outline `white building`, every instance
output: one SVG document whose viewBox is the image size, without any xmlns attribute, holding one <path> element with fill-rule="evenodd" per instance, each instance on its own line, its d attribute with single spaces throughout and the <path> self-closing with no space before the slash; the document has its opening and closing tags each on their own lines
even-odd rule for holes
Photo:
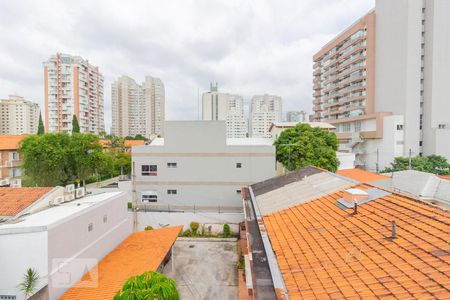
<svg viewBox="0 0 450 300">
<path fill-rule="evenodd" d="M 46 295 L 51 300 L 59 298 L 65 290 L 78 281 L 84 273 L 95 265 L 130 234 L 132 229 L 132 223 L 127 210 L 126 199 L 123 193 L 118 192 L 114 193 L 107 193 L 90 196 L 45 209 L 38 212 L 23 216 L 13 222 L 0 224 L 0 256 L 1 260 L 0 283 L 0 299 L 25 299 L 23 294 L 18 287 L 28 267 L 35 269 L 39 275 L 37 289 L 40 295 Z"/>
<path fill-rule="evenodd" d="M 258 95 L 253 97 L 251 102 L 250 113 L 250 132 L 252 137 L 259 138 L 270 138 L 269 130 L 272 123 L 282 121 L 282 99 L 278 96 L 270 95 L 264 94 L 266 95 Z"/>
<path fill-rule="evenodd" d="M 153 135 L 162 136 L 164 132 L 165 106 L 165 95 L 164 84 L 159 78 L 146 76 L 145 81 L 141 85 L 137 84 L 135 80 L 127 76 L 122 76 L 117 81 L 112 84 L 111 94 L 112 104 L 112 133 L 121 137 L 141 135 L 149 138 Z"/>
<path fill-rule="evenodd" d="M 9 99 L 0 99 L 0 134 L 18 135 L 21 134 L 37 134 L 40 109 L 38 104 L 24 99 L 23 97 L 13 95 L 9 95 Z"/>
<path fill-rule="evenodd" d="M 211 84 L 209 92 L 202 93 L 202 120 L 222 120 L 226 121 L 227 137 L 230 138 L 240 138 L 247 137 L 248 130 L 247 121 L 244 114 L 244 106 L 242 96 L 219 92 L 218 87 Z"/>
<path fill-rule="evenodd" d="M 138 204 L 149 202 L 155 206 L 159 205 L 164 208 L 189 207 L 195 206 L 199 209 L 209 209 L 217 211 L 218 207 L 239 207 L 241 199 L 240 192 L 241 187 L 254 182 L 270 178 L 275 175 L 276 169 L 275 150 L 270 139 L 227 139 L 225 121 L 168 121 L 166 125 L 166 133 L 164 139 L 160 138 L 155 139 L 150 145 L 132 147 L 133 182 Z"/>
<path fill-rule="evenodd" d="M 58 53 L 44 63 L 45 115 L 45 127 L 47 132 L 72 132 L 72 120 L 74 115 L 77 117 L 81 133 L 98 133 L 104 130 L 104 102 L 103 85 L 104 79 L 98 67 L 92 65 L 86 60 L 79 56 Z"/>
</svg>

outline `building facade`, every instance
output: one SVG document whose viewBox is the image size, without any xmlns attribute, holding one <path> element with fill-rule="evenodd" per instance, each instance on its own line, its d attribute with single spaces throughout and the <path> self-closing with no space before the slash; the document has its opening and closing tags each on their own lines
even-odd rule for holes
<svg viewBox="0 0 450 300">
<path fill-rule="evenodd" d="M 281 97 L 273 95 L 266 95 L 257 95 L 253 97 L 251 101 L 250 114 L 250 128 L 251 136 L 257 138 L 270 138 L 271 136 L 269 129 L 273 122 L 282 122 L 282 101 Z"/>
<path fill-rule="evenodd" d="M 309 121 L 309 117 L 307 113 L 304 111 L 288 111 L 286 114 L 286 121 L 289 122 L 305 122 Z"/>
<path fill-rule="evenodd" d="M 152 136 L 163 136 L 164 132 L 165 108 L 165 91 L 163 82 L 157 77 L 146 76 L 145 80 L 141 85 L 137 84 L 135 80 L 127 76 L 122 76 L 117 81 L 112 84 L 111 94 L 112 104 L 112 133 L 121 137 L 141 135 L 148 138 Z"/>
<path fill-rule="evenodd" d="M 213 120 L 222 120 L 226 121 L 227 137 L 230 138 L 242 138 L 247 137 L 248 129 L 247 120 L 244 114 L 244 106 L 242 96 L 219 92 L 217 84 L 214 86 L 211 84 L 209 92 L 202 93 L 202 120 L 210 121 Z"/>
<path fill-rule="evenodd" d="M 39 104 L 26 100 L 22 97 L 10 94 L 8 99 L 0 99 L 0 135 L 5 134 L 9 135 L 32 134 L 36 134 L 38 129 L 39 115 L 40 111 Z"/>
<path fill-rule="evenodd" d="M 159 206 L 163 209 L 182 207 L 216 211 L 222 209 L 240 208 L 240 189 L 247 183 L 266 179 L 275 175 L 276 169 L 275 150 L 270 139 L 226 138 L 226 125 L 224 121 L 171 121 L 166 123 L 166 134 L 164 139 L 154 139 L 150 145 L 132 147 L 133 182 L 137 204 L 148 204 Z"/>
<path fill-rule="evenodd" d="M 0 135 L 0 187 L 2 186 L 21 187 L 21 178 L 23 174 L 22 169 L 22 163 L 23 163 L 21 155 L 18 150 L 21 142 L 28 135 Z"/>
<path fill-rule="evenodd" d="M 104 100 L 103 85 L 104 79 L 97 66 L 93 66 L 86 60 L 79 56 L 57 53 L 44 63 L 45 115 L 45 124 L 46 132 L 72 132 L 72 120 L 74 115 L 77 117 L 81 133 L 98 133 L 104 130 Z"/>
<path fill-rule="evenodd" d="M 321 49 L 314 57 L 313 85 L 314 93 L 314 120 L 328 122 L 334 125 L 340 142 L 341 150 L 356 153 L 356 165 L 374 171 L 379 171 L 390 165 L 394 157 L 437 154 L 450 158 L 450 117 L 445 112 L 450 109 L 450 103 L 445 91 L 445 84 L 450 66 L 450 58 L 447 54 L 450 49 L 450 37 L 444 29 L 448 27 L 450 12 L 450 2 L 443 0 L 403 0 L 397 1 L 377 0 L 375 9 L 356 22 Z"/>
</svg>

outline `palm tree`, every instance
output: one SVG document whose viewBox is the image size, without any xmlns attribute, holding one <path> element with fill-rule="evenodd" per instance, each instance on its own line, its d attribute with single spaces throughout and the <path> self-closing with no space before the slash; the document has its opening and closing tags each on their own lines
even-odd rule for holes
<svg viewBox="0 0 450 300">
<path fill-rule="evenodd" d="M 34 293 L 37 287 L 37 284 L 39 280 L 39 276 L 36 270 L 32 269 L 33 268 L 28 268 L 25 273 L 23 279 L 23 280 L 19 285 L 19 287 L 20 291 L 24 293 L 26 299 Z"/>
</svg>

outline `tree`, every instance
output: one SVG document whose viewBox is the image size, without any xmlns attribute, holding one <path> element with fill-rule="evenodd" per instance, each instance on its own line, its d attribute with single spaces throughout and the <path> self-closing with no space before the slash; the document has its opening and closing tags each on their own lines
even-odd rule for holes
<svg viewBox="0 0 450 300">
<path fill-rule="evenodd" d="M 439 175 L 446 175 L 450 174 L 450 165 L 447 161 L 446 158 L 438 155 L 431 155 L 429 156 L 416 156 L 411 158 L 411 169 L 424 172 L 431 173 Z M 382 173 L 394 172 L 401 171 L 409 169 L 409 157 L 395 157 L 393 162 L 391 163 L 391 167 L 387 167 Z"/>
<path fill-rule="evenodd" d="M 24 295 L 26 300 L 29 296 L 33 295 L 36 290 L 38 281 L 39 281 L 39 276 L 36 270 L 32 269 L 33 268 L 28 268 L 25 273 L 23 279 L 23 280 L 19 285 L 20 292 L 21 291 Z"/>
<path fill-rule="evenodd" d="M 123 285 L 121 290 L 119 290 L 113 299 L 116 300 L 136 300 L 140 299 L 157 300 L 179 300 L 180 298 L 177 290 L 175 280 L 168 278 L 164 275 L 156 272 L 149 271 L 137 276 L 130 277 Z"/>
<path fill-rule="evenodd" d="M 72 124 L 72 133 L 80 133 L 80 128 L 76 115 L 73 115 Z"/>
<path fill-rule="evenodd" d="M 77 178 L 81 180 L 93 174 L 96 170 L 105 168 L 107 157 L 103 152 L 97 136 L 90 134 L 85 134 L 75 133 L 71 135 L 64 133 L 49 133 L 41 135 L 31 135 L 24 139 L 20 146 L 19 150 L 23 155 L 23 168 L 26 176 L 30 177 L 38 186 L 47 186 L 66 185 L 73 182 Z"/>
<path fill-rule="evenodd" d="M 339 162 L 336 156 L 336 152 L 338 148 L 338 141 L 334 133 L 321 128 L 312 128 L 311 125 L 299 123 L 295 127 L 284 130 L 274 143 L 276 150 L 276 158 L 286 169 L 291 171 L 300 168 L 308 166 L 315 166 L 335 172 L 339 166 Z"/>
<path fill-rule="evenodd" d="M 37 134 L 40 135 L 44 134 L 45 132 L 44 126 L 41 113 L 40 113 L 39 117 L 38 130 Z"/>
<path fill-rule="evenodd" d="M 143 140 L 147 141 L 148 139 L 140 134 L 137 134 L 137 135 L 133 137 L 134 136 L 127 136 L 126 135 L 125 140 Z"/>
</svg>

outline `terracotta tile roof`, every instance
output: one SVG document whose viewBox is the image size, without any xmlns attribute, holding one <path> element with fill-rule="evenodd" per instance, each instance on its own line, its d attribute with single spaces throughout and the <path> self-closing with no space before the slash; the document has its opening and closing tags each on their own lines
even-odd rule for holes
<svg viewBox="0 0 450 300">
<path fill-rule="evenodd" d="M 439 175 L 439 177 L 443 179 L 450 180 L 450 175 Z"/>
<path fill-rule="evenodd" d="M 344 191 L 340 191 L 268 216 L 263 219 L 285 283 L 291 299 L 365 298 L 426 299 L 445 298 L 450 299 L 450 214 L 445 211 L 399 194 L 391 194 L 360 205 L 356 215 L 351 214 L 352 210 L 343 210 L 336 205 L 336 200 L 342 197 Z M 391 219 L 397 223 L 397 238 L 393 240 L 385 239 L 391 235 Z M 363 184 L 355 187 L 366 190 L 371 185 Z"/>
<path fill-rule="evenodd" d="M 146 144 L 144 140 L 125 140 L 124 146 L 127 147 L 138 146 Z"/>
<path fill-rule="evenodd" d="M 18 149 L 21 141 L 29 135 L 0 135 L 0 150 L 14 150 Z"/>
<path fill-rule="evenodd" d="M 128 278 L 132 276 L 138 275 L 146 271 L 156 271 L 159 266 L 175 241 L 183 226 L 177 226 L 175 227 L 168 227 L 149 231 L 137 232 L 133 233 L 124 241 L 100 261 L 97 267 L 98 273 L 98 286 L 95 288 L 79 287 L 85 282 L 90 280 L 92 274 L 89 272 L 84 275 L 81 280 L 65 292 L 59 299 L 74 300 L 81 299 L 85 300 L 112 299 L 117 292 Z"/>
<path fill-rule="evenodd" d="M 375 173 L 370 172 L 355 168 L 353 169 L 338 170 L 336 173 L 339 175 L 347 177 L 358 181 L 363 183 L 372 181 L 381 180 L 385 179 L 389 177 Z"/>
<path fill-rule="evenodd" d="M 20 188 L 0 187 L 0 216 L 14 216 L 21 212 L 43 196 L 49 192 L 54 188 L 50 187 L 24 187 Z"/>
</svg>

